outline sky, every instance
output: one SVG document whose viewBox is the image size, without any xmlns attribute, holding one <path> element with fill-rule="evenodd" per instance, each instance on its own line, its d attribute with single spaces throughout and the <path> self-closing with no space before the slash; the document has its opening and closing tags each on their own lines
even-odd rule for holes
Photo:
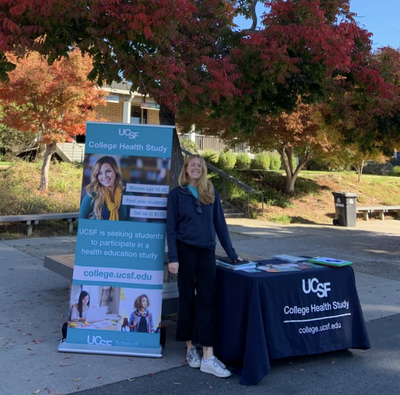
<svg viewBox="0 0 400 395">
<path fill-rule="evenodd" d="M 364 28 L 374 34 L 371 38 L 373 42 L 373 48 L 376 49 L 385 46 L 390 46 L 396 49 L 400 48 L 400 0 L 350 0 L 350 10 L 357 14 L 357 22 Z"/>
<path fill-rule="evenodd" d="M 390 46 L 396 49 L 400 48 L 400 0 L 350 0 L 350 10 L 358 15 L 356 19 L 360 26 L 374 34 L 371 38 L 373 45 L 373 49 L 377 49 L 386 46 Z M 251 21 L 247 21 L 242 18 L 238 18 L 234 21 L 242 28 L 249 28 L 251 25 Z M 261 16 L 262 4 L 257 4 L 257 16 Z M 259 3 L 263 2 L 260 0 Z"/>
</svg>

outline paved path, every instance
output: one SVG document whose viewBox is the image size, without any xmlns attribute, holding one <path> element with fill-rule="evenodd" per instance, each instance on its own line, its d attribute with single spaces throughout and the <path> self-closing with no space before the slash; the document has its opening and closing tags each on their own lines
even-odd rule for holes
<svg viewBox="0 0 400 395">
<path fill-rule="evenodd" d="M 167 346 L 161 359 L 58 353 L 57 348 L 60 338 L 60 326 L 66 319 L 69 301 L 69 281 L 43 268 L 43 258 L 47 255 L 74 253 L 76 237 L 70 237 L 0 241 L 0 356 L 1 370 L 0 395 L 51 394 L 70 394 L 78 392 L 83 395 L 112 394 L 124 395 L 133 393 L 164 394 L 186 393 L 251 394 L 298 395 L 335 394 L 397 394 L 400 387 L 400 262 L 399 248 L 400 220 L 358 222 L 355 228 L 334 227 L 330 225 L 292 225 L 284 226 L 248 219 L 229 219 L 228 223 L 235 248 L 243 255 L 258 255 L 261 259 L 283 253 L 301 255 L 340 257 L 354 262 L 358 290 L 372 345 L 371 351 L 349 350 L 316 356 L 288 359 L 272 362 L 272 372 L 256 387 L 244 387 L 239 384 L 239 377 L 234 375 L 230 379 L 220 380 L 189 368 L 184 361 L 185 354 L 184 345 L 174 341 L 175 321 L 164 320 L 167 331 Z"/>
</svg>

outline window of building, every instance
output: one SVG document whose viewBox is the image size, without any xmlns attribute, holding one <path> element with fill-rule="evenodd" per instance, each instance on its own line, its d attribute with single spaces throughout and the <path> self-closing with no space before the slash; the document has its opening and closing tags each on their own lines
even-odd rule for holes
<svg viewBox="0 0 400 395">
<path fill-rule="evenodd" d="M 135 124 L 147 124 L 147 109 L 141 109 L 141 107 L 139 106 L 132 106 L 131 109 L 131 114 L 130 123 Z"/>
</svg>

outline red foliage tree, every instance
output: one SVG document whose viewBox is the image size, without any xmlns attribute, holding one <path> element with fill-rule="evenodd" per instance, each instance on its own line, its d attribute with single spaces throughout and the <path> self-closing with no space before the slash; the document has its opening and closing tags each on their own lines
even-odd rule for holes
<svg viewBox="0 0 400 395">
<path fill-rule="evenodd" d="M 264 0 L 268 11 L 262 16 L 261 29 L 238 31 L 233 27 L 232 18 L 237 11 L 251 16 L 256 0 L 239 0 L 235 2 L 228 0 L 131 0 L 76 1 L 73 6 L 63 0 L 0 0 L 0 50 L 35 49 L 47 56 L 50 62 L 62 56 L 68 56 L 70 45 L 77 45 L 79 49 L 93 56 L 93 69 L 88 77 L 101 83 L 125 78 L 144 94 L 149 94 L 161 105 L 160 120 L 162 124 L 173 124 L 177 113 L 186 124 L 195 123 L 201 126 L 209 124 L 211 120 L 218 119 L 234 132 L 251 134 L 255 131 L 260 117 L 289 113 L 295 109 L 299 95 L 306 105 L 324 100 L 340 88 L 344 91 L 356 86 L 365 93 L 376 92 L 390 100 L 393 92 L 370 62 L 371 45 L 369 33 L 358 26 L 349 10 L 349 0 Z M 4 55 L 0 60 L 0 76 L 4 76 L 12 66 Z M 175 144 L 173 158 L 180 169 L 181 160 L 179 144 Z"/>
<path fill-rule="evenodd" d="M 282 112 L 288 113 L 294 110 L 300 95 L 304 104 L 317 103 L 329 99 L 334 92 L 341 90 L 341 94 L 355 86 L 366 95 L 375 94 L 389 99 L 393 92 L 371 60 L 371 34 L 358 26 L 354 19 L 354 14 L 350 13 L 348 0 L 272 0 L 263 2 L 269 7 L 263 16 L 260 29 L 239 32 L 240 42 L 233 46 L 230 52 L 232 62 L 240 76 L 235 85 L 240 89 L 241 95 L 229 100 L 224 100 L 209 113 L 209 117 L 222 117 L 238 134 L 244 130 L 251 134 L 257 126 L 260 116 L 271 115 L 278 115 Z"/>
<path fill-rule="evenodd" d="M 270 151 L 275 150 L 279 153 L 286 176 L 286 183 L 285 192 L 289 194 L 294 194 L 295 190 L 295 182 L 300 172 L 310 160 L 320 153 L 328 151 L 332 145 L 326 133 L 320 126 L 318 118 L 318 107 L 304 104 L 300 100 L 296 110 L 291 113 L 282 112 L 279 116 L 267 116 L 259 118 L 257 126 L 253 134 L 233 134 L 227 129 L 222 132 L 221 137 L 227 140 L 233 141 L 237 144 L 243 142 L 249 145 L 253 151 Z M 296 164 L 297 157 L 299 159 Z"/>
<path fill-rule="evenodd" d="M 32 134 L 45 146 L 43 163 L 41 174 L 40 190 L 48 190 L 48 174 L 51 158 L 58 142 L 71 141 L 73 136 L 85 133 L 85 120 L 95 120 L 94 107 L 104 102 L 105 93 L 97 88 L 95 83 L 88 81 L 87 76 L 91 68 L 91 61 L 88 56 L 82 57 L 78 49 L 70 52 L 69 57 L 55 62 L 50 66 L 37 52 L 31 52 L 20 59 L 8 52 L 7 57 L 16 64 L 16 68 L 9 75 L 9 82 L 0 86 L 0 98 L 4 111 L 3 123 L 12 128 Z"/>
<path fill-rule="evenodd" d="M 350 88 L 346 87 L 333 92 L 329 101 L 320 106 L 324 121 L 330 128 L 334 128 L 339 136 L 342 145 L 349 145 L 363 157 L 379 157 L 379 152 L 392 157 L 394 149 L 400 147 L 400 51 L 387 47 L 378 50 L 370 56 L 371 67 L 378 71 L 385 84 L 381 84 L 387 89 L 383 93 L 378 90 L 368 90 L 362 85 L 354 85 Z"/>
<path fill-rule="evenodd" d="M 179 106 L 186 102 L 204 105 L 210 101 L 218 102 L 221 97 L 231 97 L 239 92 L 233 83 L 238 76 L 228 57 L 220 56 L 219 36 L 221 30 L 230 25 L 233 15 L 232 1 L 216 0 L 197 1 L 193 0 L 136 0 L 128 2 L 124 0 L 79 0 L 72 4 L 63 0 L 0 0 L 0 50 L 4 52 L 23 48 L 34 49 L 47 56 L 50 62 L 62 56 L 68 56 L 71 45 L 75 45 L 83 52 L 92 55 L 93 68 L 88 77 L 101 84 L 124 79 L 131 82 L 133 87 L 143 94 L 148 94 L 160 104 L 160 123 L 170 125 L 175 124 L 175 115 Z M 176 133 L 174 139 L 172 175 L 179 174 L 182 160 Z M 0 57 L 0 76 L 5 76 L 12 66 L 5 57 Z"/>
</svg>

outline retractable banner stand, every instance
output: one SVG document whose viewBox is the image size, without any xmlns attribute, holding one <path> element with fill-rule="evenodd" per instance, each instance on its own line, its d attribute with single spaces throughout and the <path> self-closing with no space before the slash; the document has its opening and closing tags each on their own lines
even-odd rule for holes
<svg viewBox="0 0 400 395">
<path fill-rule="evenodd" d="M 64 352 L 73 352 L 161 357 L 160 328 L 164 265 L 167 197 L 169 190 L 173 127 L 163 126 L 105 123 L 94 122 L 87 125 L 80 214 L 68 319 L 67 339 L 60 343 L 58 350 Z"/>
</svg>

